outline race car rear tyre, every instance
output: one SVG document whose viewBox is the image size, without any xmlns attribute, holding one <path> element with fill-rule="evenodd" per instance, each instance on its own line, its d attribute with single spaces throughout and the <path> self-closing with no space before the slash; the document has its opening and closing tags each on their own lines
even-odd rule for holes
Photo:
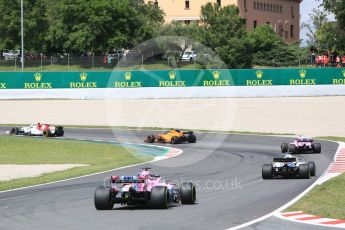
<svg viewBox="0 0 345 230">
<path fill-rule="evenodd" d="M 296 153 L 297 151 L 297 149 L 295 145 L 293 144 L 289 144 L 288 147 L 288 151 L 292 154 Z"/>
<path fill-rule="evenodd" d="M 313 152 L 316 153 L 321 153 L 321 144 L 319 143 L 313 143 L 312 146 Z"/>
<path fill-rule="evenodd" d="M 315 176 L 316 174 L 316 167 L 315 162 L 309 162 L 308 164 L 309 166 L 310 176 Z"/>
<path fill-rule="evenodd" d="M 19 133 L 19 128 L 15 127 L 10 130 L 10 135 L 18 135 Z"/>
<path fill-rule="evenodd" d="M 190 134 L 189 136 L 188 134 L 188 142 L 191 143 L 196 143 L 196 136 L 194 134 Z"/>
<path fill-rule="evenodd" d="M 262 167 L 262 178 L 265 179 L 272 179 L 273 177 L 273 166 L 270 164 L 264 164 Z"/>
<path fill-rule="evenodd" d="M 154 143 L 155 139 L 155 136 L 153 135 L 149 135 L 147 138 L 147 143 Z"/>
<path fill-rule="evenodd" d="M 282 143 L 281 146 L 281 152 L 284 153 L 288 152 L 289 148 L 288 144 L 286 143 Z"/>
<path fill-rule="evenodd" d="M 299 165 L 299 167 L 298 172 L 300 177 L 304 179 L 308 179 L 310 178 L 310 174 L 309 165 L 307 164 L 303 164 Z"/>
<path fill-rule="evenodd" d="M 172 137 L 171 140 L 171 144 L 178 144 L 179 142 L 179 138 L 177 137 Z"/>
<path fill-rule="evenodd" d="M 46 137 L 50 137 L 51 136 L 51 132 L 48 130 L 44 130 L 43 132 L 43 136 Z"/>
<path fill-rule="evenodd" d="M 151 204 L 152 208 L 157 209 L 167 209 L 168 207 L 168 202 L 167 187 L 163 186 L 156 186 L 152 188 L 151 193 Z"/>
<path fill-rule="evenodd" d="M 190 182 L 186 182 L 184 183 L 183 183 L 180 189 L 180 195 L 181 203 L 184 204 L 194 204 L 196 200 L 196 189 L 194 184 Z"/>
<path fill-rule="evenodd" d="M 114 204 L 112 203 L 111 198 L 111 191 L 110 187 L 100 186 L 96 188 L 94 198 L 94 204 L 96 209 L 99 210 L 110 210 L 112 209 Z"/>
</svg>

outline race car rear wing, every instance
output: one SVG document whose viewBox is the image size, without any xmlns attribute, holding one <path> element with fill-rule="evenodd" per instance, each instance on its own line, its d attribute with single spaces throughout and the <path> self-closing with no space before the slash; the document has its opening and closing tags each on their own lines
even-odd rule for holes
<svg viewBox="0 0 345 230">
<path fill-rule="evenodd" d="M 273 158 L 273 162 L 294 162 L 298 159 L 295 158 Z"/>
<path fill-rule="evenodd" d="M 114 183 L 124 184 L 127 183 L 143 183 L 146 181 L 143 179 L 141 179 L 136 176 L 112 176 L 111 178 L 111 182 Z"/>
<path fill-rule="evenodd" d="M 183 134 L 189 134 L 190 135 L 194 133 L 193 131 L 183 131 Z"/>
</svg>

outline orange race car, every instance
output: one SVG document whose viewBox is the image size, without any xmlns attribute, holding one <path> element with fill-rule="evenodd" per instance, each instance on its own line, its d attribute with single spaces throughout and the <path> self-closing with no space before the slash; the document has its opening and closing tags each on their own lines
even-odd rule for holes
<svg viewBox="0 0 345 230">
<path fill-rule="evenodd" d="M 166 143 L 177 144 L 186 142 L 191 143 L 195 143 L 196 141 L 196 137 L 192 131 L 190 131 L 186 132 L 174 129 L 170 130 L 156 136 L 154 135 L 149 135 L 145 141 L 144 139 L 145 142 L 150 143 L 158 142 L 161 143 Z"/>
</svg>

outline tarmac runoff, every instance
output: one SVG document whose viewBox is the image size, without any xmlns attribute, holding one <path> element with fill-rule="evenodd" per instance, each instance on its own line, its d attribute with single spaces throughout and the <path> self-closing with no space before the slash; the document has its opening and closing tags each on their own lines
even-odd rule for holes
<svg viewBox="0 0 345 230">
<path fill-rule="evenodd" d="M 8 181 L 21 178 L 36 177 L 46 173 L 51 173 L 60 171 L 64 171 L 70 169 L 78 167 L 85 167 L 89 165 L 83 164 L 35 164 L 31 165 L 13 164 L 0 164 L 0 182 Z"/>
<path fill-rule="evenodd" d="M 345 136 L 345 123 L 343 119 L 345 115 L 345 96 L 331 96 L 327 97 L 292 97 L 270 98 L 217 98 L 195 99 L 143 99 L 121 100 L 0 100 L 1 123 L 6 124 L 16 123 L 29 124 L 37 122 L 67 125 L 114 126 L 147 127 L 182 128 L 195 130 L 199 129 L 219 131 L 245 131 L 279 133 L 289 133 L 314 136 Z"/>
</svg>

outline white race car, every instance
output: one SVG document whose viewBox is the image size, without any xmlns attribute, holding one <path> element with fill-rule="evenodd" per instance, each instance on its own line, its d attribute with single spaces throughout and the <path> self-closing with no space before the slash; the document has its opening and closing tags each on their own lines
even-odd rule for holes
<svg viewBox="0 0 345 230">
<path fill-rule="evenodd" d="M 285 178 L 294 177 L 296 176 L 300 178 L 309 179 L 311 175 L 312 176 L 315 176 L 316 172 L 316 167 L 314 162 L 306 162 L 301 159 L 299 159 L 289 154 L 286 154 L 284 158 L 274 158 L 272 163 L 270 164 L 264 164 L 262 168 L 262 178 L 265 179 L 272 179 L 276 177 L 281 176 Z"/>
<path fill-rule="evenodd" d="M 52 126 L 48 124 L 43 124 L 37 123 L 39 124 L 33 124 L 29 126 L 23 127 L 13 127 L 10 131 L 10 135 L 21 135 L 36 136 L 55 137 L 60 137 L 64 135 L 64 130 L 62 126 Z"/>
</svg>

